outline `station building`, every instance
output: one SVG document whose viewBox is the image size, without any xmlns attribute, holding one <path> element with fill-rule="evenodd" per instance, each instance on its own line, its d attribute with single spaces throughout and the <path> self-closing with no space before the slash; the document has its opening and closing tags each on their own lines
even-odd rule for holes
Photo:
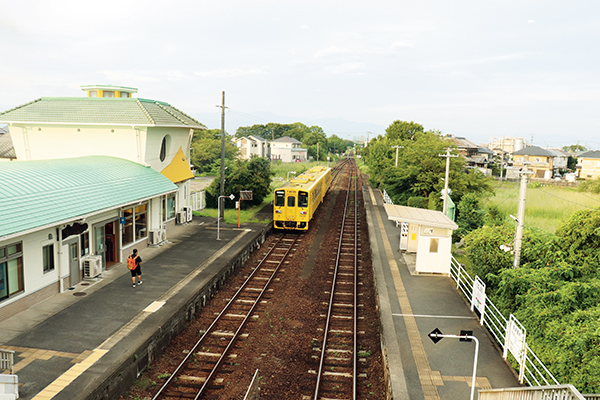
<svg viewBox="0 0 600 400">
<path fill-rule="evenodd" d="M 84 86 L 88 97 L 70 98 L 42 98 L 0 113 L 0 122 L 8 125 L 17 161 L 0 163 L 0 301 L 0 321 L 13 315 L 55 294 L 72 288 L 86 278 L 91 278 L 125 259 L 132 249 L 158 244 L 167 239 L 170 226 L 191 220 L 190 184 L 193 174 L 188 160 L 193 130 L 206 129 L 204 125 L 167 103 L 130 97 L 137 89 L 117 86 Z"/>
</svg>

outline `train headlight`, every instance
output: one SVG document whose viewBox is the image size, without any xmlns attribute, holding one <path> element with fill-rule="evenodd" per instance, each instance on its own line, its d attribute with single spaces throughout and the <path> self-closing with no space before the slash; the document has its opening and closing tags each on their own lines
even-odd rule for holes
<svg viewBox="0 0 600 400">
<path fill-rule="evenodd" d="M 275 210 L 275 213 L 280 214 L 284 213 L 283 212 L 283 210 Z"/>
<path fill-rule="evenodd" d="M 301 216 L 302 215 L 306 215 L 307 213 L 307 211 L 300 211 Z"/>
</svg>

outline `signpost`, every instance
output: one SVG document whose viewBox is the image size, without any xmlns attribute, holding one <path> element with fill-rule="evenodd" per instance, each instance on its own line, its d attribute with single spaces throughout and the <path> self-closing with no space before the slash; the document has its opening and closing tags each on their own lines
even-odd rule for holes
<svg viewBox="0 0 600 400">
<path fill-rule="evenodd" d="M 251 201 L 253 198 L 252 191 L 240 191 L 240 199 L 238 203 L 237 201 L 238 213 L 238 228 L 240 227 L 241 219 L 241 202 L 244 200 Z"/>
<path fill-rule="evenodd" d="M 232 200 L 236 199 L 234 198 L 236 197 L 232 194 L 228 195 L 230 196 L 219 196 L 218 201 L 218 213 L 217 220 L 218 224 L 217 235 L 217 240 L 220 240 L 220 214 L 221 201 L 222 197 L 223 199 L 228 197 Z"/>
<path fill-rule="evenodd" d="M 507 326 L 505 344 L 503 353 L 503 357 L 506 361 L 509 349 L 519 364 L 519 380 L 522 384 L 524 377 L 526 354 L 526 330 L 519 322 L 513 314 L 510 314 Z"/>
<path fill-rule="evenodd" d="M 486 286 L 484 282 L 476 275 L 474 281 L 473 285 L 473 289 L 471 301 L 471 312 L 476 308 L 480 315 L 480 324 L 483 325 L 484 323 L 486 296 L 485 292 Z"/>
<path fill-rule="evenodd" d="M 428 335 L 435 345 L 443 338 L 457 338 L 461 341 L 471 342 L 470 341 L 475 339 L 475 351 L 473 371 L 472 381 L 471 388 L 470 400 L 474 400 L 474 395 L 476 380 L 477 363 L 478 359 L 479 343 L 478 339 L 474 336 L 472 331 L 461 331 L 460 335 L 451 335 L 443 334 L 437 327 Z"/>
</svg>

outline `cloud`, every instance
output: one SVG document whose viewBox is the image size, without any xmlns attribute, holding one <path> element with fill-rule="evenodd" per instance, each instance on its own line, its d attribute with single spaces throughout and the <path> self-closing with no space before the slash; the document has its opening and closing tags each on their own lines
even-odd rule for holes
<svg viewBox="0 0 600 400">
<path fill-rule="evenodd" d="M 533 24 L 537 22 L 536 21 L 532 19 L 530 19 L 526 22 L 529 24 Z"/>
<path fill-rule="evenodd" d="M 303 25 L 299 28 L 306 30 L 310 29 L 309 28 L 309 26 L 307 25 Z"/>
<path fill-rule="evenodd" d="M 219 69 L 207 71 L 195 71 L 193 75 L 205 78 L 232 78 L 244 76 L 261 75 L 268 73 L 266 70 L 259 68 L 249 68 L 245 69 L 241 68 L 222 68 L 224 69 Z"/>
</svg>

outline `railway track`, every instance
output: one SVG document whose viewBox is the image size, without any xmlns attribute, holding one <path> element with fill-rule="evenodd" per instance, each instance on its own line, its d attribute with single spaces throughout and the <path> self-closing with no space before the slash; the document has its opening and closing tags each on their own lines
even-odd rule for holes
<svg viewBox="0 0 600 400">
<path fill-rule="evenodd" d="M 314 393 L 311 398 L 315 400 L 322 399 L 357 399 L 358 359 L 358 343 L 357 336 L 359 297 L 359 265 L 358 260 L 359 246 L 358 237 L 360 233 L 358 221 L 358 211 L 359 175 L 354 162 L 350 162 L 346 165 L 351 171 L 348 178 L 344 211 L 339 232 L 339 239 L 335 257 L 335 264 L 332 271 L 332 283 L 329 294 L 322 339 L 316 341 L 321 342 L 321 347 L 317 349 L 319 362 L 318 368 L 314 371 L 308 371 L 317 375 Z"/>
<path fill-rule="evenodd" d="M 267 296 L 271 284 L 303 235 L 295 232 L 288 234 L 280 234 L 277 241 L 269 248 L 266 254 L 208 328 L 203 332 L 201 337 L 151 400 L 159 400 L 189 398 L 193 399 L 210 398 L 219 398 L 219 391 L 224 388 L 224 379 L 234 368 L 238 367 L 233 350 L 237 342 L 244 339 L 248 335 L 243 333 L 248 322 L 257 317 L 259 312 L 258 307 Z"/>
</svg>

